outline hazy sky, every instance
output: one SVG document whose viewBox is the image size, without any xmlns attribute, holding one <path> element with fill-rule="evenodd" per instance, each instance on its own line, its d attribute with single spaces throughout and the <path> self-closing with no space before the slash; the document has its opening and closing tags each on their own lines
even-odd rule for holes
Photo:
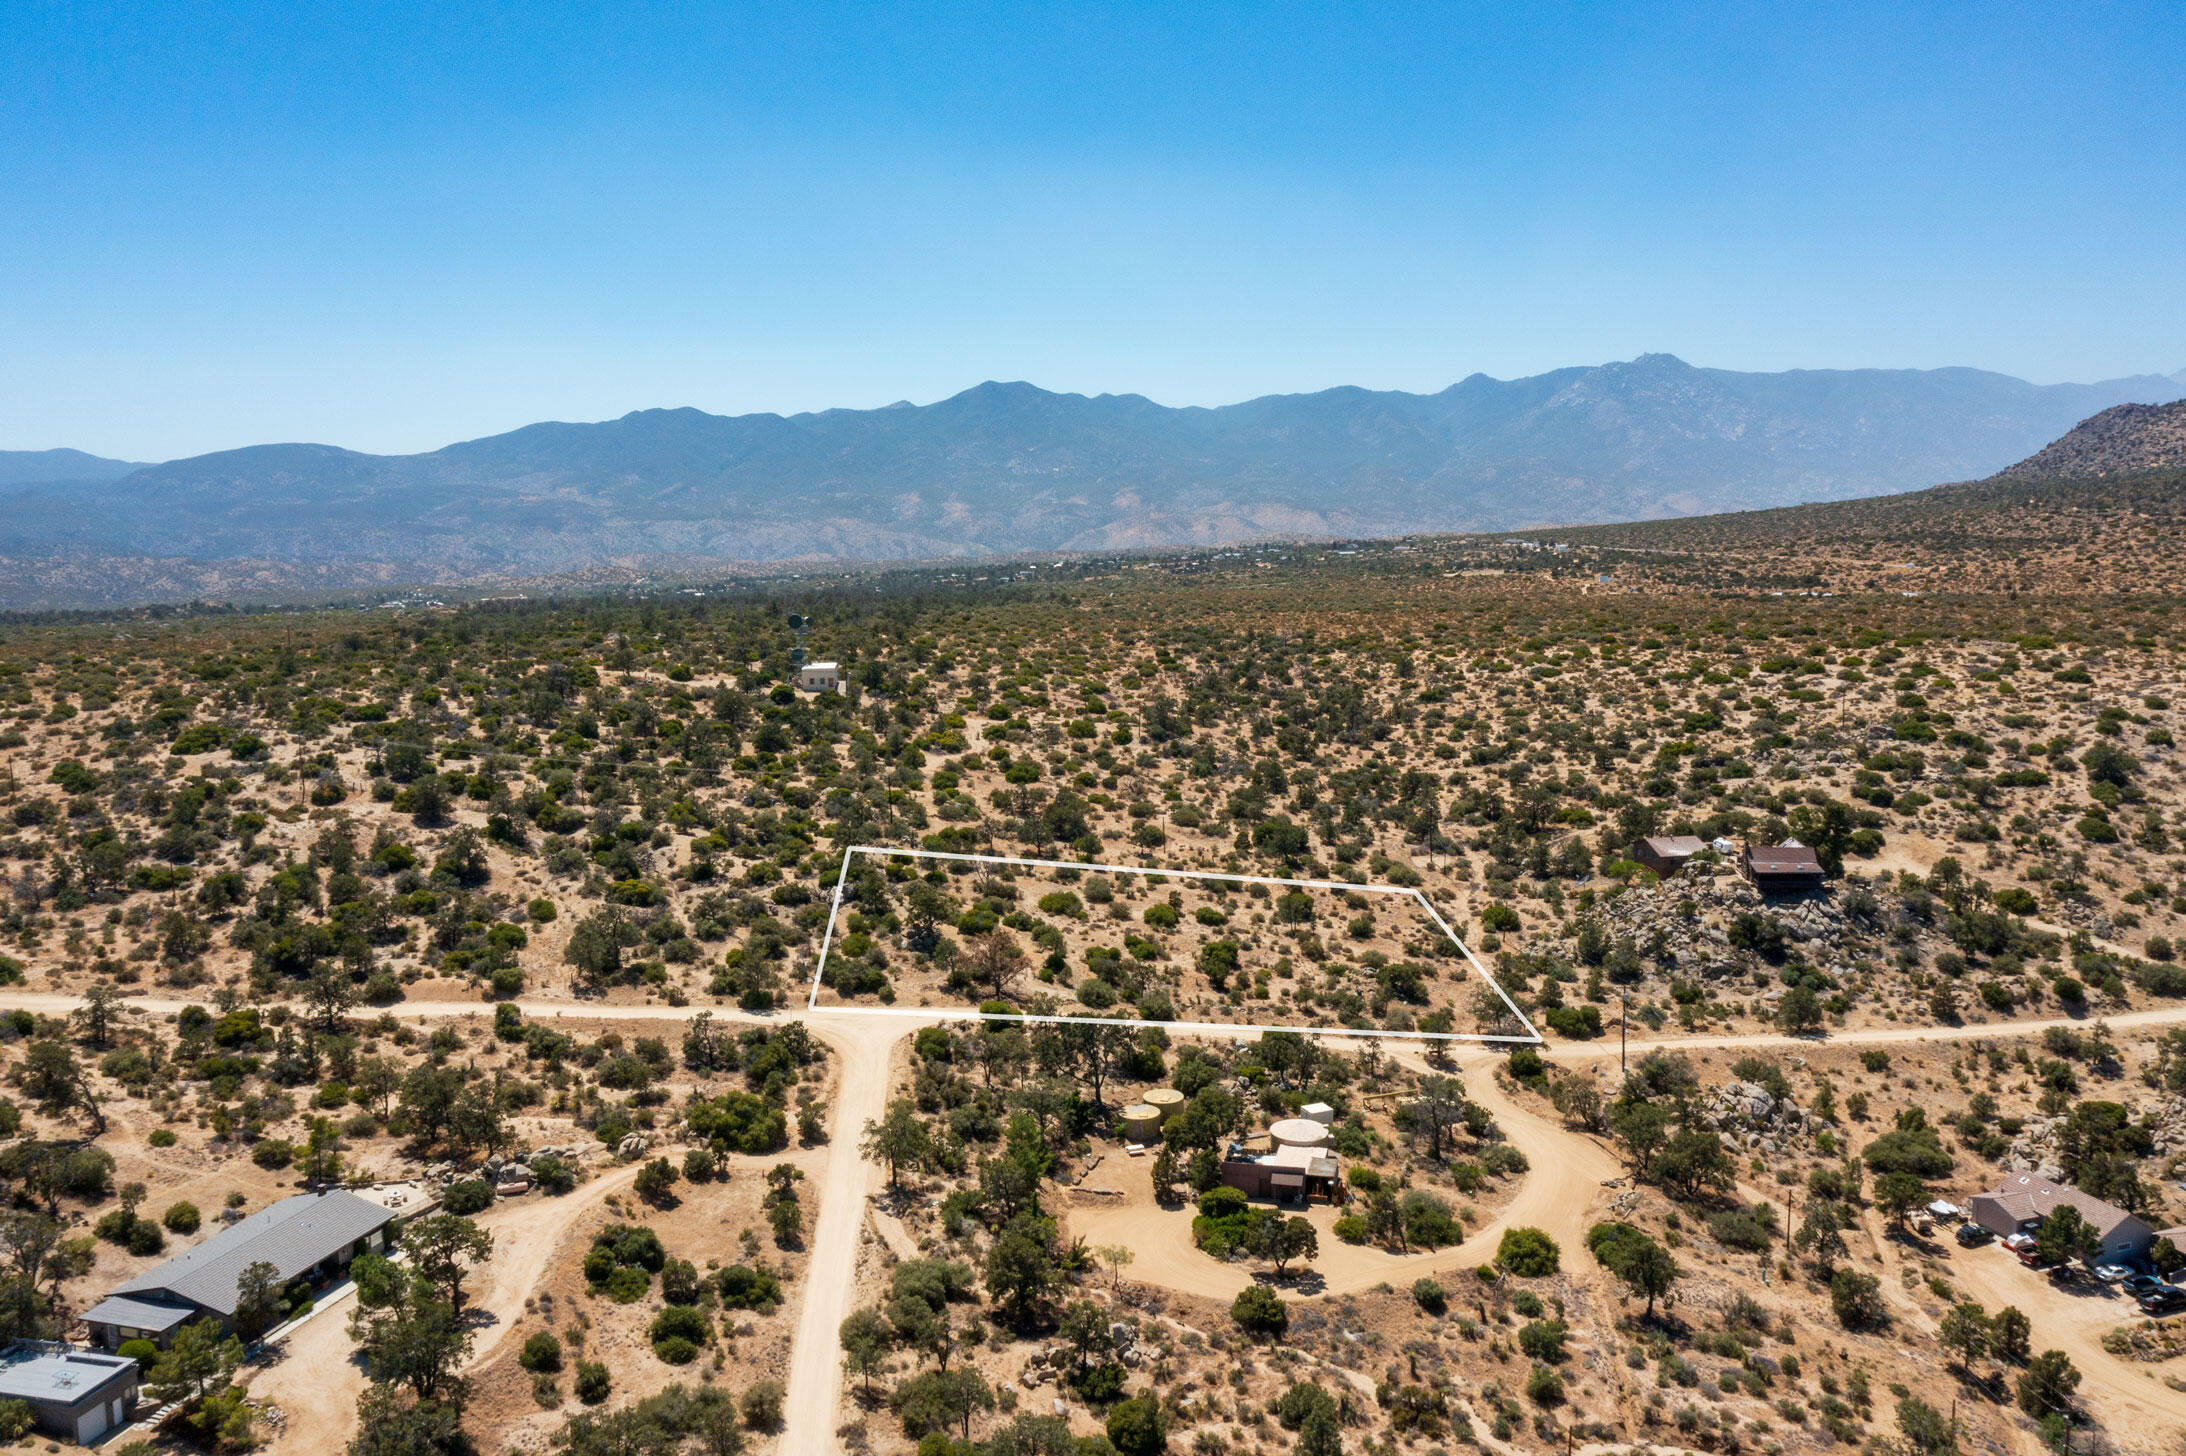
<svg viewBox="0 0 2186 1456">
<path fill-rule="evenodd" d="M 737 412 L 932 400 L 990 377 L 1204 404 L 1341 383 L 1434 390 L 1476 370 L 1505 377 L 1657 350 L 1731 368 L 1977 365 L 2050 382 L 2186 367 L 2186 29 L 2178 4 L 1906 5 L 852 5 L 250 4 L 9 4 L 0 8 L 0 449 L 64 445 L 148 460 L 276 439 L 416 450 L 545 418 L 594 419 L 665 404 Z"/>
</svg>

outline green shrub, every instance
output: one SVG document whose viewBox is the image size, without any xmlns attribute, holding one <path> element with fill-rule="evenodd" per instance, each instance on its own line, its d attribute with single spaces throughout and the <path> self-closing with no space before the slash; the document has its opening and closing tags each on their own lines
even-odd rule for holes
<svg viewBox="0 0 2186 1456">
<path fill-rule="evenodd" d="M 669 1305 L 656 1315 L 649 1328 L 648 1334 L 657 1354 L 668 1364 L 687 1364 L 698 1346 L 710 1342 L 713 1333 L 710 1321 L 704 1313 L 695 1307 L 684 1305 Z M 663 1347 L 678 1343 L 689 1350 L 679 1359 L 671 1357 Z"/>
<path fill-rule="evenodd" d="M 781 1304 L 782 1293 L 778 1277 L 768 1269 L 742 1265 L 730 1265 L 720 1270 L 716 1277 L 716 1285 L 723 1308 L 749 1309 L 762 1314 L 770 1313 Z"/>
<path fill-rule="evenodd" d="M 1413 1189 L 1406 1192 L 1400 1200 L 1399 1206 L 1406 1242 L 1429 1248 L 1440 1248 L 1462 1242 L 1462 1233 L 1446 1201 L 1425 1189 Z"/>
<path fill-rule="evenodd" d="M 579 1360 L 576 1366 L 575 1391 L 581 1401 L 589 1405 L 596 1405 L 606 1400 L 611 1392 L 612 1384 L 610 1372 L 603 1363 Z"/>
<path fill-rule="evenodd" d="M 150 1146 L 158 1148 L 166 1148 L 175 1146 L 177 1139 L 176 1135 L 171 1129 L 161 1128 L 154 1130 L 148 1134 L 147 1141 Z"/>
<path fill-rule="evenodd" d="M 575 1168 L 561 1157 L 554 1155 L 546 1155 L 535 1158 L 530 1165 L 536 1185 L 547 1193 L 559 1195 L 568 1193 L 575 1185 Z"/>
<path fill-rule="evenodd" d="M 757 1383 L 747 1389 L 739 1403 L 739 1410 L 745 1425 L 752 1430 L 771 1431 L 780 1428 L 786 1391 L 780 1381 L 766 1380 Z"/>
<path fill-rule="evenodd" d="M 495 1201 L 492 1185 L 482 1178 L 457 1180 L 446 1188 L 443 1201 L 444 1210 L 452 1215 L 469 1216 L 482 1212 Z"/>
<path fill-rule="evenodd" d="M 527 1336 L 519 1355 L 519 1363 L 524 1370 L 535 1372 L 555 1372 L 561 1369 L 563 1361 L 563 1345 L 554 1332 L 542 1330 Z"/>
<path fill-rule="evenodd" d="M 115 1352 L 122 1357 L 135 1360 L 142 1371 L 148 1370 L 161 1353 L 157 1344 L 150 1339 L 138 1338 L 123 1342 Z"/>
<path fill-rule="evenodd" d="M 1568 1328 L 1563 1320 L 1535 1320 L 1522 1327 L 1518 1336 L 1519 1349 L 1529 1357 L 1545 1364 L 1559 1363 L 1564 1357 L 1564 1343 Z"/>
<path fill-rule="evenodd" d="M 1560 1264 L 1560 1249 L 1554 1240 L 1540 1229 L 1532 1227 L 1517 1227 L 1505 1231 L 1498 1246 L 1497 1263 L 1506 1271 L 1519 1277 L 1540 1278 L 1557 1272 Z"/>
<path fill-rule="evenodd" d="M 1447 1309 L 1447 1298 L 1445 1290 L 1436 1280 L 1424 1276 L 1413 1284 L 1411 1292 L 1417 1306 L 1428 1313 L 1439 1315 Z"/>
<path fill-rule="evenodd" d="M 1241 1292 L 1232 1303 L 1231 1314 L 1233 1321 L 1249 1334 L 1274 1339 L 1287 1330 L 1289 1320 L 1287 1308 L 1274 1291 L 1263 1285 L 1253 1284 Z"/>
</svg>

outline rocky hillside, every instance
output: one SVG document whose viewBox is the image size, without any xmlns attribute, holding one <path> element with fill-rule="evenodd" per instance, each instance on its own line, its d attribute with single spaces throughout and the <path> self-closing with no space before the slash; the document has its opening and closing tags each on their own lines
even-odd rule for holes
<svg viewBox="0 0 2186 1456">
<path fill-rule="evenodd" d="M 2186 400 L 2160 405 L 2122 404 L 2093 416 L 2044 449 L 1999 474 L 1998 479 L 2082 479 L 2186 468 Z"/>
</svg>

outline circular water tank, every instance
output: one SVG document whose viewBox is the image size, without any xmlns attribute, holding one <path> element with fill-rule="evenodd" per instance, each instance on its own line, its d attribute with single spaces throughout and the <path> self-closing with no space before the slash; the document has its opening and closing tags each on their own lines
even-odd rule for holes
<svg viewBox="0 0 2186 1456">
<path fill-rule="evenodd" d="M 1276 1146 L 1321 1147 L 1330 1135 L 1328 1128 L 1309 1118 L 1291 1118 L 1275 1122 L 1270 1129 L 1270 1135 Z"/>
<path fill-rule="evenodd" d="M 1127 1106 L 1123 1114 L 1125 1136 L 1128 1141 L 1141 1144 L 1150 1144 L 1160 1141 L 1163 1120 L 1161 1112 L 1155 1107 L 1144 1103 Z"/>
<path fill-rule="evenodd" d="M 1172 1088 L 1155 1088 L 1145 1094 L 1144 1103 L 1157 1109 L 1164 1125 L 1184 1107 L 1186 1099 L 1182 1093 Z"/>
</svg>

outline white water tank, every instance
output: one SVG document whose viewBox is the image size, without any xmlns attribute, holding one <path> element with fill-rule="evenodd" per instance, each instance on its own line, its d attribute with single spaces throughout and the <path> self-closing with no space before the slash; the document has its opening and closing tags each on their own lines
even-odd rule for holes
<svg viewBox="0 0 2186 1456">
<path fill-rule="evenodd" d="M 1328 1137 L 1328 1129 L 1320 1123 L 1309 1118 L 1289 1118 L 1274 1123 L 1270 1129 L 1270 1135 L 1276 1147 L 1319 1147 L 1324 1145 Z"/>
</svg>

